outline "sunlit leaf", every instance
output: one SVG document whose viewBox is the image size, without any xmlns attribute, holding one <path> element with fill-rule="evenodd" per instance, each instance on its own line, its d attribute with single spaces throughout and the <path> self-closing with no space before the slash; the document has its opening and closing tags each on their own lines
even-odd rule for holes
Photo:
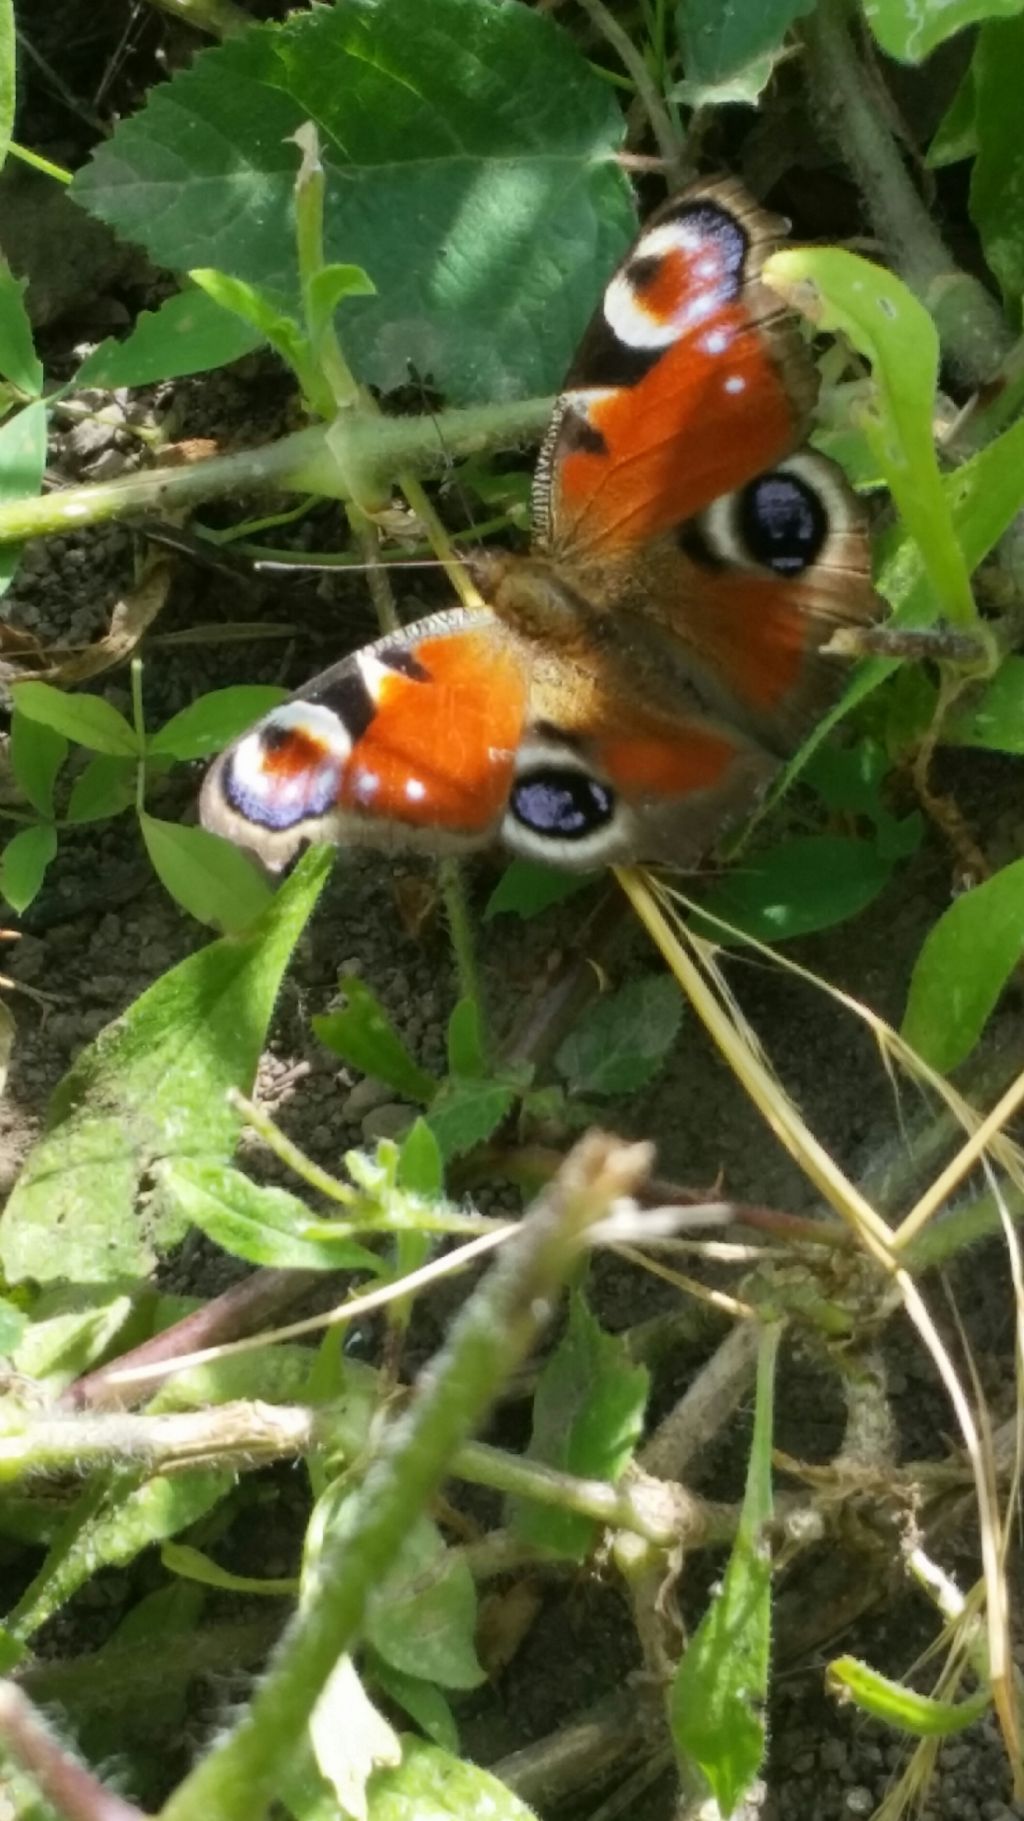
<svg viewBox="0 0 1024 1821">
<path fill-rule="evenodd" d="M 52 823 L 39 823 L 21 830 L 8 841 L 0 855 L 0 894 L 17 913 L 25 910 L 33 901 L 41 887 L 46 870 L 57 852 L 57 835 Z"/>
<path fill-rule="evenodd" d="M 88 749 L 108 755 L 126 757 L 138 752 L 138 742 L 133 727 L 114 706 L 99 696 L 67 693 L 45 682 L 24 681 L 12 684 L 11 692 L 17 708 L 27 719 L 39 722 Z"/>
<path fill-rule="evenodd" d="M 230 842 L 200 827 L 168 822 L 144 812 L 138 817 L 143 840 L 154 870 L 172 897 L 200 922 L 228 932 L 238 932 L 251 926 L 273 901 L 272 891 L 261 873 L 243 851 Z"/>
<path fill-rule="evenodd" d="M 955 33 L 980 20 L 1001 16 L 1008 17 L 1020 11 L 1022 0 L 864 0 L 865 15 L 881 47 L 892 57 L 911 63 L 921 63 L 940 44 Z"/>
<path fill-rule="evenodd" d="M 882 1675 L 853 1656 L 842 1656 L 829 1663 L 826 1675 L 829 1691 L 853 1701 L 860 1710 L 906 1734 L 918 1737 L 948 1737 L 973 1725 L 990 1711 L 993 1699 L 987 1689 L 958 1702 L 944 1701 L 918 1692 Z"/>
<path fill-rule="evenodd" d="M 267 1267 L 324 1270 L 360 1270 L 378 1274 L 383 1261 L 353 1239 L 316 1237 L 316 1215 L 296 1196 L 276 1187 L 254 1183 L 244 1173 L 226 1165 L 180 1158 L 161 1167 L 160 1179 L 168 1200 L 176 1206 L 185 1220 L 205 1232 L 216 1244 L 251 1263 Z"/>
<path fill-rule="evenodd" d="M 936 1069 L 945 1073 L 961 1063 L 974 1047 L 1009 978 L 1024 952 L 1024 860 L 1017 860 L 956 899 L 927 935 L 913 971 L 901 1033 L 916 1051 Z"/>
<path fill-rule="evenodd" d="M 195 285 L 166 299 L 154 310 L 141 313 L 124 339 L 107 338 L 87 357 L 75 378 L 75 385 L 112 389 L 124 386 L 140 386 L 220 368 L 259 347 L 265 338 L 261 332 L 221 306 Z"/>
</svg>

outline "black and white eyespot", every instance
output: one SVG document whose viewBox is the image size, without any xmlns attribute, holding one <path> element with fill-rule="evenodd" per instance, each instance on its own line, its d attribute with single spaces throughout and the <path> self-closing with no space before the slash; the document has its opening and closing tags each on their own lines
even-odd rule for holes
<svg viewBox="0 0 1024 1821">
<path fill-rule="evenodd" d="M 737 218 L 713 202 L 697 200 L 643 233 L 627 262 L 609 284 L 604 297 L 604 318 L 617 340 L 627 348 L 647 352 L 665 349 L 734 299 L 741 289 L 749 239 Z M 677 253 L 686 260 L 686 283 L 681 283 L 678 302 L 666 309 L 663 300 L 652 302 L 665 261 Z"/>
<path fill-rule="evenodd" d="M 502 833 L 507 846 L 528 857 L 583 870 L 603 864 L 611 848 L 618 847 L 619 808 L 614 790 L 596 774 L 572 745 L 555 736 L 549 739 L 537 738 L 524 743 L 517 754 L 515 775 L 505 814 Z"/>
<path fill-rule="evenodd" d="M 336 801 L 341 772 L 350 755 L 352 742 L 344 725 L 333 710 L 310 702 L 296 702 L 283 704 L 226 753 L 217 771 L 217 786 L 229 810 L 249 824 L 274 831 L 289 830 L 304 821 L 326 815 Z M 303 738 L 310 745 L 310 764 L 290 770 L 274 768 L 274 753 Z"/>
<path fill-rule="evenodd" d="M 847 528 L 850 517 L 849 493 L 842 477 L 828 460 L 806 450 L 749 482 L 746 486 L 718 500 L 700 517 L 680 529 L 680 544 L 693 561 L 717 568 L 727 564 L 767 571 L 786 578 L 796 578 L 820 562 L 832 536 Z"/>
</svg>

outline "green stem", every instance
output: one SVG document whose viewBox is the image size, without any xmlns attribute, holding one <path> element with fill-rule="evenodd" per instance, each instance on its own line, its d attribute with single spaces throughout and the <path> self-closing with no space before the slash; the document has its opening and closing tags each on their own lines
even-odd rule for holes
<svg viewBox="0 0 1024 1821">
<path fill-rule="evenodd" d="M 61 183 L 67 185 L 73 181 L 73 173 L 54 163 L 37 153 L 13 141 L 8 146 L 9 155 Z"/>
<path fill-rule="evenodd" d="M 68 531 L 143 511 L 170 509 L 226 494 L 289 491 L 346 499 L 353 496 L 355 480 L 360 498 L 380 489 L 403 467 L 429 473 L 453 459 L 536 438 L 549 418 L 553 402 L 550 398 L 468 407 L 429 417 L 384 417 L 347 411 L 331 424 L 313 426 L 255 450 L 248 450 L 175 469 L 161 469 L 9 503 L 0 508 L 0 545 L 40 535 L 66 535 Z"/>
<path fill-rule="evenodd" d="M 836 142 L 863 195 L 870 218 L 897 271 L 933 315 L 946 353 L 965 379 L 976 386 L 984 381 L 1008 352 L 1013 339 L 996 301 L 980 282 L 959 269 L 911 181 L 871 77 L 851 38 L 846 0 L 819 0 L 804 26 L 812 104 L 823 131 Z"/>
<path fill-rule="evenodd" d="M 486 1031 L 480 977 L 472 921 L 469 913 L 463 868 L 457 859 L 447 858 L 438 862 L 438 876 L 446 913 L 458 980 L 460 997 L 471 1000 L 477 1008 L 486 1048 Z"/>
<path fill-rule="evenodd" d="M 597 1134 L 579 1144 L 557 1184 L 536 1206 L 456 1320 L 447 1343 L 420 1378 L 405 1412 L 389 1427 L 359 1489 L 350 1497 L 324 1542 L 314 1583 L 244 1715 L 178 1788 L 162 1811 L 163 1821 L 258 1821 L 272 1801 L 327 1679 L 340 1656 L 357 1642 L 371 1591 L 388 1570 L 412 1522 L 438 1488 L 456 1453 L 479 1425 L 504 1382 L 530 1350 L 584 1244 L 586 1232 L 618 1196 L 635 1188 L 648 1157 L 646 1147 L 624 1148 Z"/>
<path fill-rule="evenodd" d="M 666 164 L 670 175 L 678 176 L 682 150 L 682 145 L 660 91 L 640 51 L 603 0 L 580 0 L 582 9 L 618 56 L 629 76 L 646 113 L 660 153 Z"/>
<path fill-rule="evenodd" d="M 133 725 L 139 747 L 136 765 L 136 783 L 135 800 L 136 812 L 141 818 L 145 811 L 146 765 L 146 736 L 142 687 L 142 660 L 138 657 L 133 657 L 130 668 Z"/>
</svg>

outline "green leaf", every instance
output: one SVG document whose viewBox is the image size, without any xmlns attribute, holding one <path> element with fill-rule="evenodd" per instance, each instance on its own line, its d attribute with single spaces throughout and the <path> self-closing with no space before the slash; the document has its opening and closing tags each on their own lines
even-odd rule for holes
<svg viewBox="0 0 1024 1821">
<path fill-rule="evenodd" d="M 466 1556 L 446 1546 L 436 1525 L 423 1515 L 414 1521 L 393 1569 L 370 1597 L 364 1634 L 384 1662 L 405 1673 L 449 1689 L 472 1689 L 486 1679 L 476 1655 L 474 1640 L 477 1612 L 476 1588 Z"/>
<path fill-rule="evenodd" d="M 14 1304 L 5 1298 L 0 1298 L 0 1357 L 6 1360 L 16 1347 L 28 1323 L 28 1315 Z"/>
<path fill-rule="evenodd" d="M 408 1099 L 426 1104 L 436 1091 L 436 1081 L 415 1062 L 373 991 L 355 974 L 340 979 L 339 991 L 347 1001 L 344 1009 L 312 1017 L 312 1026 L 317 1037 L 346 1063 L 363 1073 L 379 1078 Z"/>
<path fill-rule="evenodd" d="M 761 855 L 746 857 L 713 888 L 702 905 L 705 911 L 764 943 L 785 940 L 830 927 L 857 915 L 881 893 L 891 876 L 892 864 L 873 842 L 852 837 L 822 835 L 792 838 Z M 714 940 L 729 944 L 730 933 L 710 924 Z"/>
<path fill-rule="evenodd" d="M 777 49 L 794 21 L 812 11 L 814 0 L 680 0 L 677 16 L 685 76 L 689 83 L 718 84 L 746 69 L 755 60 Z"/>
<path fill-rule="evenodd" d="M 645 1085 L 660 1068 L 679 1030 L 682 1014 L 682 1000 L 678 987 L 668 975 L 649 975 L 628 984 L 590 1007 L 558 1050 L 554 1063 L 574 1093 L 628 1094 Z"/>
<path fill-rule="evenodd" d="M 43 818 L 51 817 L 54 809 L 54 782 L 67 754 L 67 742 L 64 736 L 39 722 L 30 721 L 15 707 L 11 723 L 10 762 L 15 779 L 29 801 Z"/>
<path fill-rule="evenodd" d="M 161 1547 L 161 1561 L 169 1571 L 185 1580 L 235 1593 L 294 1598 L 298 1591 L 298 1577 L 277 1579 L 238 1575 L 222 1568 L 206 1554 L 191 1546 L 168 1542 Z"/>
<path fill-rule="evenodd" d="M 318 380 L 307 338 L 295 321 L 279 308 L 256 286 L 214 268 L 194 267 L 189 276 L 201 290 L 223 310 L 231 313 L 267 341 L 296 372 L 308 397 L 318 391 Z"/>
<path fill-rule="evenodd" d="M 493 1775 L 468 1761 L 454 1757 L 432 1744 L 409 1737 L 403 1739 L 403 1753 L 401 1765 L 375 1772 L 368 1783 L 368 1821 L 453 1821 L 464 1821 L 471 1816 L 486 1816 L 488 1821 L 536 1821 L 535 1813 Z"/>
<path fill-rule="evenodd" d="M 1024 859 L 1013 862 L 986 881 L 957 898 L 928 934 L 914 966 L 902 1029 L 903 1038 L 933 1067 L 944 1074 L 959 1065 L 973 1049 L 1010 976 L 1024 952 Z"/>
<path fill-rule="evenodd" d="M 0 0 L 0 168 L 6 160 L 13 131 L 17 88 L 16 63 L 16 35 L 13 5 L 13 0 Z"/>
<path fill-rule="evenodd" d="M 31 1379 L 45 1382 L 48 1395 L 55 1398 L 66 1385 L 92 1367 L 103 1355 L 122 1342 L 137 1303 L 138 1285 L 131 1279 L 119 1279 L 95 1285 L 60 1283 L 44 1288 L 34 1299 L 31 1322 L 19 1341 L 13 1361 L 16 1370 Z"/>
<path fill-rule="evenodd" d="M 397 1169 L 397 1183 L 403 1190 L 430 1200 L 440 1198 L 444 1188 L 444 1174 L 443 1159 L 435 1136 L 426 1120 L 418 1116 L 402 1141 Z"/>
<path fill-rule="evenodd" d="M 940 169 L 974 156 L 977 151 L 977 106 L 973 67 L 969 67 L 951 103 L 935 132 L 925 158 L 926 166 L 931 169 Z"/>
<path fill-rule="evenodd" d="M 1020 11 L 1022 0 L 923 0 L 864 0 L 865 15 L 881 47 L 891 56 L 905 62 L 920 63 L 940 44 L 955 33 L 983 19 L 1012 16 Z"/>
<path fill-rule="evenodd" d="M 168 298 L 153 311 L 142 311 L 124 339 L 107 338 L 89 355 L 75 377 L 75 387 L 92 386 L 108 389 L 145 385 L 162 380 L 210 371 L 229 364 L 260 346 L 265 338 L 258 328 L 242 321 L 195 285 Z"/>
<path fill-rule="evenodd" d="M 878 265 L 838 248 L 789 249 L 772 256 L 767 274 L 770 284 L 826 331 L 843 333 L 871 363 L 875 384 L 875 405 L 864 407 L 860 420 L 905 524 L 916 541 L 941 611 L 960 624 L 973 624 L 975 613 L 967 565 L 956 538 L 938 466 L 932 426 L 939 364 L 939 338 L 931 316 L 901 281 Z"/>
<path fill-rule="evenodd" d="M 446 1161 L 463 1154 L 491 1136 L 515 1104 L 518 1091 L 515 1086 L 501 1081 L 482 1079 L 446 1081 L 431 1102 L 427 1115 L 428 1124 Z"/>
<path fill-rule="evenodd" d="M 942 735 L 943 742 L 1017 754 L 1024 754 L 1024 657 L 1010 656 L 1004 660 L 997 673 L 980 691 L 976 700 L 966 702 L 944 723 Z"/>
<path fill-rule="evenodd" d="M 673 87 L 670 98 L 694 109 L 730 105 L 756 106 L 771 79 L 781 55 L 781 46 L 753 58 L 742 66 L 721 78 L 706 80 L 683 79 Z M 810 0 L 805 10 L 809 10 L 814 0 Z"/>
<path fill-rule="evenodd" d="M 4 259 L 0 256 L 0 376 L 31 397 L 37 397 L 42 391 L 44 380 L 43 367 L 35 351 L 31 324 L 24 301 L 27 280 L 16 278 Z M 2 34 L 5 6 L 0 12 L 0 57 L 2 57 Z"/>
<path fill-rule="evenodd" d="M 66 818 L 70 823 L 77 824 L 106 819 L 120 813 L 134 802 L 136 787 L 136 760 L 101 754 L 94 755 L 75 780 L 68 801 Z"/>
<path fill-rule="evenodd" d="M 26 681 L 12 684 L 11 692 L 16 707 L 27 719 L 39 722 L 88 749 L 109 755 L 123 757 L 138 754 L 138 742 L 133 728 L 121 713 L 101 697 L 88 694 L 69 694 L 45 682 Z"/>
<path fill-rule="evenodd" d="M 37 495 L 41 490 L 47 452 L 47 408 L 43 402 L 37 401 L 12 414 L 0 426 L 0 506 Z M 21 553 L 21 544 L 0 545 L 0 596 L 5 592 L 17 569 Z"/>
<path fill-rule="evenodd" d="M 142 1213 L 136 1206 L 137 1192 L 163 1158 L 184 1156 L 227 1162 L 237 1141 L 238 1119 L 225 1098 L 230 1087 L 250 1090 L 267 1027 L 287 961 L 325 882 L 332 861 L 328 849 L 306 854 L 257 925 L 242 934 L 212 943 L 165 974 L 91 1044 L 59 1086 L 51 1104 L 48 1130 L 30 1153 L 8 1201 L 0 1231 L 0 1262 L 11 1282 L 30 1276 L 45 1284 L 61 1278 L 80 1283 L 106 1282 L 118 1273 L 143 1278 L 163 1251 L 182 1235 L 181 1214 L 161 1208 L 159 1197 L 148 1198 Z"/>
<path fill-rule="evenodd" d="M 234 1485 L 235 1475 L 225 1470 L 189 1469 L 170 1476 L 155 1476 L 137 1487 L 121 1482 L 95 1510 L 95 1493 L 85 1493 L 48 1552 L 42 1567 L 5 1621 L 11 1633 L 21 1641 L 28 1639 L 103 1567 L 122 1565 L 133 1560 L 144 1549 L 187 1528 L 219 1503 Z"/>
<path fill-rule="evenodd" d="M 401 1762 L 402 1748 L 396 1731 L 374 1706 L 350 1657 L 343 1654 L 336 1662 L 317 1699 L 308 1725 L 308 1738 L 314 1762 L 307 1769 L 305 1745 L 292 1755 L 293 1767 L 285 1780 L 284 1793 L 287 1801 L 301 1821 L 361 1821 L 366 1815 L 366 1787 L 373 1770 Z"/>
<path fill-rule="evenodd" d="M 57 852 L 57 835 L 52 823 L 39 823 L 21 830 L 6 844 L 0 857 L 0 894 L 16 912 L 22 912 L 31 904 L 40 889 L 47 868 Z"/>
<path fill-rule="evenodd" d="M 599 875 L 571 874 L 540 863 L 516 859 L 509 864 L 491 895 L 483 914 L 485 923 L 500 914 L 514 914 L 525 920 L 537 915 L 550 906 L 564 901 L 591 887 Z"/>
<path fill-rule="evenodd" d="M 641 1436 L 649 1385 L 649 1372 L 631 1361 L 625 1344 L 617 1337 L 605 1333 L 578 1291 L 571 1293 L 567 1329 L 542 1369 L 534 1399 L 532 1429 L 527 1457 L 583 1478 L 616 1482 L 625 1469 Z M 518 1498 L 509 1502 L 509 1525 L 527 1542 L 577 1560 L 585 1559 L 592 1545 L 596 1524 L 582 1515 Z"/>
<path fill-rule="evenodd" d="M 375 295 L 375 287 L 362 267 L 337 262 L 322 267 L 311 277 L 307 291 L 307 323 L 314 346 L 330 324 L 339 305 L 345 298 Z"/>
<path fill-rule="evenodd" d="M 403 1672 L 375 1655 L 369 1660 L 373 1683 L 394 1703 L 403 1709 L 433 1743 L 450 1752 L 457 1753 L 459 1749 L 458 1730 L 448 1701 L 435 1684 Z"/>
<path fill-rule="evenodd" d="M 448 1023 L 447 1040 L 449 1069 L 453 1075 L 474 1078 L 485 1078 L 488 1073 L 488 1062 L 485 1050 L 480 1008 L 475 1000 L 463 997 L 455 1007 Z"/>
<path fill-rule="evenodd" d="M 628 184 L 613 160 L 623 138 L 623 115 L 614 96 L 561 27 L 532 7 L 447 0 L 349 0 L 251 30 L 198 57 L 169 83 L 154 86 L 142 111 L 121 123 L 75 180 L 73 194 L 92 211 L 172 270 L 213 267 L 264 292 L 275 308 L 302 322 L 294 233 L 295 132 L 307 120 L 317 129 L 326 176 L 325 259 L 360 265 L 376 287 L 377 296 L 352 299 L 345 312 L 345 350 L 362 380 L 388 389 L 407 384 L 410 363 L 456 402 L 542 394 L 560 383 L 602 283 L 631 238 L 633 220 Z"/>
<path fill-rule="evenodd" d="M 288 691 L 273 685 L 236 685 L 206 693 L 175 715 L 148 739 L 148 753 L 167 755 L 178 760 L 192 760 L 206 757 L 217 752 L 288 697 Z"/>
<path fill-rule="evenodd" d="M 138 818 L 143 840 L 154 870 L 171 896 L 199 921 L 227 932 L 238 932 L 250 927 L 274 900 L 271 889 L 253 862 L 234 844 L 204 829 L 167 822 L 142 812 Z"/>
<path fill-rule="evenodd" d="M 986 260 L 1013 306 L 1019 326 L 1021 293 L 1024 289 L 1024 225 L 1018 200 L 1024 183 L 1024 149 L 1020 128 L 1020 72 L 1024 58 L 1024 17 L 1017 2 L 1013 18 L 989 21 L 980 31 L 972 65 L 974 88 L 977 152 L 971 178 L 970 211 L 981 238 Z M 988 3 L 983 10 L 988 15 L 1004 10 Z"/>
<path fill-rule="evenodd" d="M 852 1701 L 864 1712 L 903 1732 L 919 1737 L 947 1737 L 964 1730 L 989 1714 L 992 1706 L 991 1692 L 985 1689 L 960 1702 L 943 1701 L 917 1692 L 881 1674 L 853 1656 L 843 1656 L 830 1662 L 826 1673 L 829 1692 Z"/>
<path fill-rule="evenodd" d="M 766 1744 L 765 1707 L 768 1689 L 771 1611 L 771 1561 L 764 1533 L 772 1515 L 771 1460 L 775 1363 L 779 1329 L 763 1330 L 759 1357 L 753 1437 L 740 1523 L 721 1587 L 688 1644 L 677 1671 L 671 1695 L 671 1729 L 681 1761 L 694 1760 L 707 1779 L 722 1815 L 732 1815 L 760 1769 Z"/>
<path fill-rule="evenodd" d="M 169 1203 L 176 1207 L 184 1221 L 201 1229 L 215 1244 L 253 1264 L 283 1268 L 323 1270 L 362 1270 L 378 1276 L 383 1266 L 380 1258 L 352 1239 L 315 1236 L 316 1217 L 299 1198 L 282 1189 L 256 1184 L 235 1168 L 214 1162 L 179 1158 L 162 1165 L 158 1176 Z"/>
</svg>

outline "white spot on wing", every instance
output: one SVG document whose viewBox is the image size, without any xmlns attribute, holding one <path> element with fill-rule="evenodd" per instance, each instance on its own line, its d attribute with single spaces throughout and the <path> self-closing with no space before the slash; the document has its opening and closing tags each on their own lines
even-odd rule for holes
<svg viewBox="0 0 1024 1821">
<path fill-rule="evenodd" d="M 741 394 L 746 388 L 746 379 L 740 375 L 730 375 L 724 382 L 723 387 L 724 391 L 730 394 Z"/>
<path fill-rule="evenodd" d="M 426 796 L 426 788 L 422 781 L 417 778 L 410 778 L 405 784 L 405 795 L 410 802 L 422 802 Z"/>
</svg>

